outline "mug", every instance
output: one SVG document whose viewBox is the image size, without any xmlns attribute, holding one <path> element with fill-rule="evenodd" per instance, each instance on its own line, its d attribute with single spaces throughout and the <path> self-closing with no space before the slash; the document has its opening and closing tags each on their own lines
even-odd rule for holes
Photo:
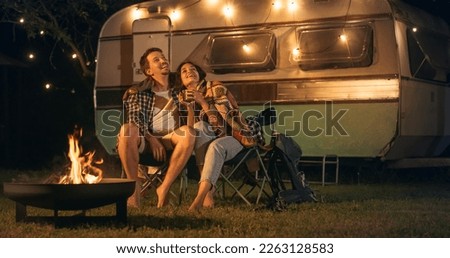
<svg viewBox="0 0 450 258">
<path fill-rule="evenodd" d="M 194 101 L 194 91 L 192 90 L 185 90 L 183 93 L 183 100 L 186 102 L 190 102 Z"/>
</svg>

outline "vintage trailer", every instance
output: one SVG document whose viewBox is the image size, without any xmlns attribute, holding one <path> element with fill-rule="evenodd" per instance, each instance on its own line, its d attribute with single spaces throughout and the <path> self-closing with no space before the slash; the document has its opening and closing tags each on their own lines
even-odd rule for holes
<svg viewBox="0 0 450 258">
<path fill-rule="evenodd" d="M 116 138 L 123 116 L 121 96 L 128 87 L 144 78 L 139 68 L 139 58 L 148 47 L 158 47 L 163 49 L 170 62 L 173 72 L 182 61 L 192 60 L 208 72 L 207 79 L 222 81 L 232 90 L 246 114 L 253 114 L 268 106 L 274 106 L 279 114 L 275 130 L 294 137 L 301 146 L 305 157 L 321 157 L 325 155 L 354 158 L 373 158 L 381 160 L 396 160 L 414 157 L 433 157 L 441 155 L 450 145 L 450 98 L 449 77 L 450 67 L 449 28 L 447 23 L 418 9 L 396 0 L 260 0 L 230 1 L 220 0 L 167 0 L 145 2 L 124 8 L 108 19 L 99 35 L 95 87 L 96 134 L 108 153 L 115 154 Z"/>
</svg>

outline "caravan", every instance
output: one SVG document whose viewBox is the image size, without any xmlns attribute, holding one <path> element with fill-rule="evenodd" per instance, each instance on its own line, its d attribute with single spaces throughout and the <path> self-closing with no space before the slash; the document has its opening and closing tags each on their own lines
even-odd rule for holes
<svg viewBox="0 0 450 258">
<path fill-rule="evenodd" d="M 234 1 L 212 0 L 166 0 L 144 2 L 124 8 L 108 19 L 99 36 L 95 85 L 96 134 L 108 153 L 115 154 L 116 136 L 122 122 L 122 94 L 129 87 L 145 78 L 139 67 L 139 56 L 149 47 L 160 47 L 169 59 L 172 71 L 183 61 L 189 60 L 198 64 L 208 72 L 207 79 L 221 81 L 234 93 L 244 113 L 252 114 L 268 106 L 274 106 L 278 113 L 276 131 L 292 136 L 300 144 L 305 157 L 322 157 L 326 155 L 354 158 L 373 158 L 383 160 L 397 160 L 414 157 L 433 157 L 441 155 L 450 145 L 450 32 L 447 22 L 397 0 L 256 0 Z"/>
</svg>

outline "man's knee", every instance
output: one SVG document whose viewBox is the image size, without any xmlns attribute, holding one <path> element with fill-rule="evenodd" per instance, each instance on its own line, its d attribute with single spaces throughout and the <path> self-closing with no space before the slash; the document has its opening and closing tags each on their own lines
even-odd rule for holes
<svg viewBox="0 0 450 258">
<path fill-rule="evenodd" d="M 132 143 L 138 143 L 139 141 L 139 128 L 134 124 L 131 123 L 127 123 L 121 126 L 118 138 L 118 147 Z"/>
<path fill-rule="evenodd" d="M 139 136 L 139 129 L 135 124 L 131 123 L 126 123 L 121 126 L 119 134 L 119 137 L 135 137 Z"/>
</svg>

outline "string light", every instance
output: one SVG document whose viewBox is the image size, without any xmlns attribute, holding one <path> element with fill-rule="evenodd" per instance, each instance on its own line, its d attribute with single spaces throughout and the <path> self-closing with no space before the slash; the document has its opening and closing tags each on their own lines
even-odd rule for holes
<svg viewBox="0 0 450 258">
<path fill-rule="evenodd" d="M 339 34 L 339 39 L 344 42 L 348 41 L 347 40 L 347 35 L 343 34 L 341 34 L 340 36 Z"/>
<path fill-rule="evenodd" d="M 28 55 L 28 59 L 33 60 L 35 57 L 34 53 L 29 53 Z"/>
<path fill-rule="evenodd" d="M 413 27 L 412 30 L 412 32 L 417 32 L 418 31 L 417 27 Z"/>
<path fill-rule="evenodd" d="M 300 58 L 301 53 L 300 48 L 296 47 L 297 48 L 292 49 L 291 54 L 291 58 L 289 58 L 295 62 L 297 62 L 301 59 Z"/>
<path fill-rule="evenodd" d="M 49 82 L 46 82 L 43 87 L 45 88 L 43 89 L 49 92 L 52 91 L 68 92 L 72 94 L 75 94 L 76 92 L 74 88 L 70 89 L 70 90 L 63 88 L 56 87 L 56 86 Z"/>
<path fill-rule="evenodd" d="M 77 54 L 73 53 L 75 54 L 72 54 L 72 59 L 76 59 L 77 58 Z"/>
<path fill-rule="evenodd" d="M 133 10 L 132 14 L 132 18 L 135 20 L 142 18 L 143 14 L 143 12 L 138 6 L 137 8 Z"/>
<path fill-rule="evenodd" d="M 297 3 L 294 1 L 290 1 L 288 5 L 289 12 L 290 11 L 295 11 L 297 8 Z"/>
<path fill-rule="evenodd" d="M 180 11 L 176 10 L 174 10 L 172 11 L 170 16 L 171 20 L 175 21 L 180 19 L 181 16 Z"/>
<path fill-rule="evenodd" d="M 45 34 L 44 30 L 41 30 L 40 33 L 40 35 L 44 35 Z"/>
<path fill-rule="evenodd" d="M 281 9 L 282 5 L 281 1 L 279 0 L 277 0 L 272 3 L 273 8 L 277 10 Z"/>
<path fill-rule="evenodd" d="M 248 44 L 244 44 L 243 47 L 244 52 L 248 54 L 251 52 L 251 48 Z"/>
<path fill-rule="evenodd" d="M 228 18 L 231 18 L 233 15 L 233 9 L 228 5 L 229 6 L 225 6 L 223 10 L 224 15 Z"/>
<path fill-rule="evenodd" d="M 25 21 L 25 19 L 24 18 L 20 18 L 19 21 L 19 23 L 24 23 Z"/>
</svg>

